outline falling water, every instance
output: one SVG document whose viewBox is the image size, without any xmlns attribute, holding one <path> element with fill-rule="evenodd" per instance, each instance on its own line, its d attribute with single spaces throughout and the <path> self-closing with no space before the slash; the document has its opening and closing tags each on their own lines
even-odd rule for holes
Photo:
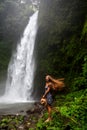
<svg viewBox="0 0 87 130">
<path fill-rule="evenodd" d="M 33 55 L 35 39 L 36 34 L 37 30 L 37 23 L 38 15 L 38 11 L 34 13 L 30 18 L 29 22 L 24 31 L 23 36 L 21 39 L 21 40 L 17 47 L 16 53 L 14 53 L 11 59 L 8 69 L 8 76 L 7 80 L 5 93 L 4 96 L 3 95 L 5 101 L 10 101 L 15 102 L 19 101 L 17 102 L 29 101 L 33 100 L 32 92 L 33 88 L 33 83 L 35 67 L 35 63 Z"/>
</svg>

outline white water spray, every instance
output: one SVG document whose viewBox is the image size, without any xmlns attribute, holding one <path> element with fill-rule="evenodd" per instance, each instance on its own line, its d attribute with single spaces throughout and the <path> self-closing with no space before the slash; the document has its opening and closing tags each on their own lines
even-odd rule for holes
<svg viewBox="0 0 87 130">
<path fill-rule="evenodd" d="M 5 93 L 3 97 L 3 99 L 6 103 L 6 101 L 13 102 L 22 102 L 31 101 L 33 100 L 33 96 L 30 94 L 32 94 L 33 86 L 34 73 L 35 67 L 35 63 L 33 55 L 35 39 L 37 30 L 37 23 L 38 15 L 38 11 L 31 16 L 28 24 L 24 31 L 23 37 L 21 39 L 20 43 L 18 44 L 16 53 L 14 54 L 13 55 L 10 62 L 8 69 L 8 76 L 7 80 Z"/>
</svg>

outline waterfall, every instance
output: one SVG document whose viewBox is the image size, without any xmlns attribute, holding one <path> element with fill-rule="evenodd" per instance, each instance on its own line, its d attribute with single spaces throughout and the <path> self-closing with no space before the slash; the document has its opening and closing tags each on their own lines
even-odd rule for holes
<svg viewBox="0 0 87 130">
<path fill-rule="evenodd" d="M 21 42 L 17 45 L 17 49 L 16 51 L 11 58 L 11 60 L 8 67 L 8 73 L 6 87 L 4 96 L 3 96 L 5 101 L 20 102 L 32 101 L 33 99 L 32 93 L 33 87 L 33 83 L 35 67 L 35 62 L 33 52 L 34 52 L 35 36 L 36 38 L 37 27 L 38 11 L 31 16 L 29 22 L 24 31 L 23 36 L 20 41 Z"/>
</svg>

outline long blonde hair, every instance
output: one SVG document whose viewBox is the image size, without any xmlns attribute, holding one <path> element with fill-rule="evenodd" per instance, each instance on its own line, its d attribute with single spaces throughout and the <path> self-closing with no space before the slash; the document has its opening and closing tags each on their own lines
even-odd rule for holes
<svg viewBox="0 0 87 130">
<path fill-rule="evenodd" d="M 49 75 L 47 75 L 47 76 L 49 80 L 49 82 L 53 83 L 51 85 L 51 87 L 55 90 L 61 90 L 65 87 L 64 78 L 55 79 Z"/>
</svg>

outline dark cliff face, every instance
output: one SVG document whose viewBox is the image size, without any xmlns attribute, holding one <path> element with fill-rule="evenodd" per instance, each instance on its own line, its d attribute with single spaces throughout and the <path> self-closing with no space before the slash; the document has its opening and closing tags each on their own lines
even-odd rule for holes
<svg viewBox="0 0 87 130">
<path fill-rule="evenodd" d="M 56 77 L 64 77 L 68 79 L 72 78 L 78 75 L 81 71 L 81 67 L 83 62 L 83 58 L 85 54 L 82 54 L 82 57 L 78 58 L 81 52 L 81 49 L 79 48 L 85 48 L 86 44 L 81 42 L 82 32 L 86 18 L 87 7 L 87 3 L 86 0 L 83 1 L 81 0 L 42 0 L 40 4 L 39 14 L 38 25 L 39 25 L 36 42 L 35 51 L 37 66 L 35 78 L 35 86 L 38 86 L 35 91 L 37 91 L 41 93 L 42 89 L 40 89 L 41 85 L 43 88 L 45 80 L 44 81 L 45 77 L 46 74 L 50 74 Z"/>
</svg>

